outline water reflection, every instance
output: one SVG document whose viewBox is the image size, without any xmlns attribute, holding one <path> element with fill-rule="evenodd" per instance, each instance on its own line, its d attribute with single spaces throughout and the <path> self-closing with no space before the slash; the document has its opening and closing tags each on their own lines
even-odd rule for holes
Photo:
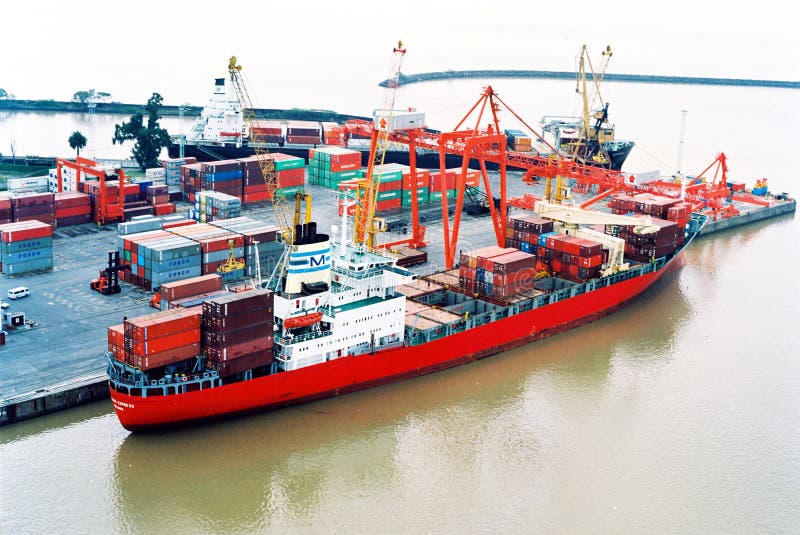
<svg viewBox="0 0 800 535">
<path fill-rule="evenodd" d="M 473 364 L 415 380 L 272 413 L 255 415 L 169 433 L 127 436 L 116 451 L 113 473 L 121 522 L 135 531 L 170 530 L 239 531 L 280 530 L 326 516 L 332 504 L 343 500 L 426 494 L 434 503 L 453 498 L 453 482 L 467 481 L 495 496 L 515 490 L 494 476 L 503 464 L 516 466 L 533 488 L 549 482 L 553 476 L 543 467 L 542 456 L 562 439 L 564 401 L 570 398 L 586 399 L 602 395 L 620 347 L 633 351 L 637 358 L 651 359 L 648 348 L 668 346 L 684 321 L 690 320 L 690 308 L 673 275 L 617 315 L 582 328 Z M 671 321 L 647 321 L 657 312 Z"/>
</svg>

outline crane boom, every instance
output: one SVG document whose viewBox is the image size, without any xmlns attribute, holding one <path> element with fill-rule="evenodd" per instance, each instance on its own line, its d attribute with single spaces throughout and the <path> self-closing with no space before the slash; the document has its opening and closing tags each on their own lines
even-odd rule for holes
<svg viewBox="0 0 800 535">
<path fill-rule="evenodd" d="M 231 83 L 242 108 L 244 121 L 249 130 L 249 143 L 253 149 L 258 161 L 261 172 L 266 185 L 283 241 L 290 246 L 294 243 L 295 225 L 299 224 L 299 197 L 305 198 L 306 206 L 306 222 L 310 221 L 310 197 L 302 193 L 298 193 L 295 200 L 295 207 L 294 211 L 290 202 L 280 191 L 281 187 L 279 177 L 275 169 L 275 162 L 270 156 L 265 137 L 258 128 L 254 128 L 256 114 L 250 94 L 241 74 L 242 66 L 238 64 L 237 59 L 234 55 L 229 61 L 228 70 Z"/>
<path fill-rule="evenodd" d="M 560 204 L 556 204 L 543 201 L 537 201 L 533 211 L 540 216 L 562 222 L 569 225 L 582 225 L 601 224 L 637 227 L 641 233 L 655 232 L 659 228 L 653 225 L 651 216 L 628 216 L 585 210 Z"/>
</svg>

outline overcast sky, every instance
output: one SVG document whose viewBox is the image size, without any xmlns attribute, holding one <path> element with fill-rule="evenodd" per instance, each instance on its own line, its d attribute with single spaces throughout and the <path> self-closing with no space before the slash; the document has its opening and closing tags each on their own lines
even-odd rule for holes
<svg viewBox="0 0 800 535">
<path fill-rule="evenodd" d="M 374 84 L 387 76 L 393 44 L 401 37 L 410 49 L 402 71 L 409 73 L 453 69 L 531 69 L 574 70 L 574 57 L 583 42 L 598 51 L 610 43 L 615 53 L 609 72 L 624 73 L 800 80 L 800 48 L 796 40 L 799 9 L 793 1 L 727 2 L 676 0 L 658 2 L 569 0 L 565 2 L 381 1 L 212 2 L 134 1 L 3 1 L 0 35 L 0 87 L 20 98 L 68 100 L 76 90 L 92 88 L 108 92 L 119 102 L 144 102 L 154 90 L 162 93 L 166 104 L 205 103 L 213 76 L 223 76 L 229 55 L 237 55 L 264 107 L 307 107 L 329 102 L 322 96 L 347 90 L 374 99 Z"/>
</svg>

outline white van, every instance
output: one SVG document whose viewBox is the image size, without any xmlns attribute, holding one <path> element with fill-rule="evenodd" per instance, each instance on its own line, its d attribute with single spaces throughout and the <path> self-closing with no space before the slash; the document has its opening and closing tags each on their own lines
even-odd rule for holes
<svg viewBox="0 0 800 535">
<path fill-rule="evenodd" d="M 25 297 L 30 295 L 30 290 L 26 287 L 17 287 L 8 290 L 7 294 L 8 298 L 14 300 L 20 298 Z"/>
</svg>

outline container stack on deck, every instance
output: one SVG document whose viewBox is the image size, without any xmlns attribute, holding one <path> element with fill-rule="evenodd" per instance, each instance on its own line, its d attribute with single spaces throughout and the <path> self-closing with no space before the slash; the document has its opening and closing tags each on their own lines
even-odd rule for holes
<svg viewBox="0 0 800 535">
<path fill-rule="evenodd" d="M 36 221 L 25 221 L 0 225 L 0 273 L 10 275 L 52 268 L 53 264 L 52 245 L 52 225 Z"/>
<path fill-rule="evenodd" d="M 203 349 L 207 358 L 206 365 L 210 368 L 218 370 L 222 377 L 271 364 L 273 359 L 273 293 L 267 290 L 254 290 L 245 292 L 228 294 L 205 301 L 202 305 Z"/>
<path fill-rule="evenodd" d="M 339 183 L 359 177 L 361 165 L 361 152 L 339 147 L 320 147 L 309 150 L 309 183 L 326 187 L 332 189 L 338 189 Z"/>
<path fill-rule="evenodd" d="M 553 234 L 546 237 L 546 246 L 538 246 L 537 253 L 551 269 L 555 273 L 560 277 L 575 282 L 582 282 L 599 276 L 602 265 L 605 259 L 602 244 L 591 240 L 560 234 Z"/>
<path fill-rule="evenodd" d="M 147 232 L 127 235 L 118 237 L 118 247 L 123 262 L 130 266 L 130 270 L 120 271 L 120 278 L 149 291 L 159 287 L 162 283 L 201 275 L 201 248 L 199 243 L 164 230 L 154 230 Z"/>
<path fill-rule="evenodd" d="M 200 355 L 201 328 L 201 311 L 197 308 L 178 308 L 124 321 L 124 357 L 126 363 L 143 371 L 171 364 Z M 118 342 L 118 334 L 109 329 L 108 339 L 110 345 Z"/>
<path fill-rule="evenodd" d="M 345 130 L 343 126 L 334 122 L 323 122 L 321 123 L 323 134 L 323 142 L 325 145 L 344 146 L 346 145 L 346 141 Z"/>
<path fill-rule="evenodd" d="M 679 228 L 676 222 L 653 218 L 652 223 L 660 229 L 656 232 L 650 233 L 638 233 L 634 227 L 625 226 L 620 228 L 619 237 L 625 240 L 625 256 L 631 259 L 642 262 L 648 262 L 655 258 L 674 253 L 676 249 L 684 243 L 685 235 L 683 230 Z"/>
<path fill-rule="evenodd" d="M 503 248 L 495 246 L 491 246 L 472 251 L 462 252 L 460 257 L 459 282 L 462 289 L 469 293 L 475 293 L 498 299 L 504 299 L 533 288 L 533 282 L 536 272 L 536 256 L 511 248 Z"/>
<path fill-rule="evenodd" d="M 692 211 L 691 204 L 678 199 L 646 193 L 634 194 L 617 194 L 608 202 L 613 214 L 621 214 L 636 213 L 676 222 L 679 228 L 685 228 Z"/>
<path fill-rule="evenodd" d="M 553 234 L 553 221 L 530 215 L 513 215 L 509 217 L 506 231 L 505 246 L 516 248 L 528 253 L 537 254 L 537 247 L 546 245 L 546 236 Z M 542 240 L 541 236 L 545 236 Z"/>
<path fill-rule="evenodd" d="M 54 194 L 54 204 L 55 226 L 60 227 L 79 224 L 88 223 L 92 221 L 91 197 L 87 194 L 78 192 L 63 192 Z"/>
<path fill-rule="evenodd" d="M 282 143 L 283 141 L 282 123 L 279 121 L 257 119 L 252 124 L 250 132 L 258 142 L 267 143 Z"/>
<path fill-rule="evenodd" d="M 187 308 L 193 306 L 200 306 L 203 299 L 218 294 L 222 289 L 222 278 L 217 274 L 208 274 L 177 281 L 162 284 L 159 289 L 159 304 L 161 311 L 180 307 Z"/>
</svg>

